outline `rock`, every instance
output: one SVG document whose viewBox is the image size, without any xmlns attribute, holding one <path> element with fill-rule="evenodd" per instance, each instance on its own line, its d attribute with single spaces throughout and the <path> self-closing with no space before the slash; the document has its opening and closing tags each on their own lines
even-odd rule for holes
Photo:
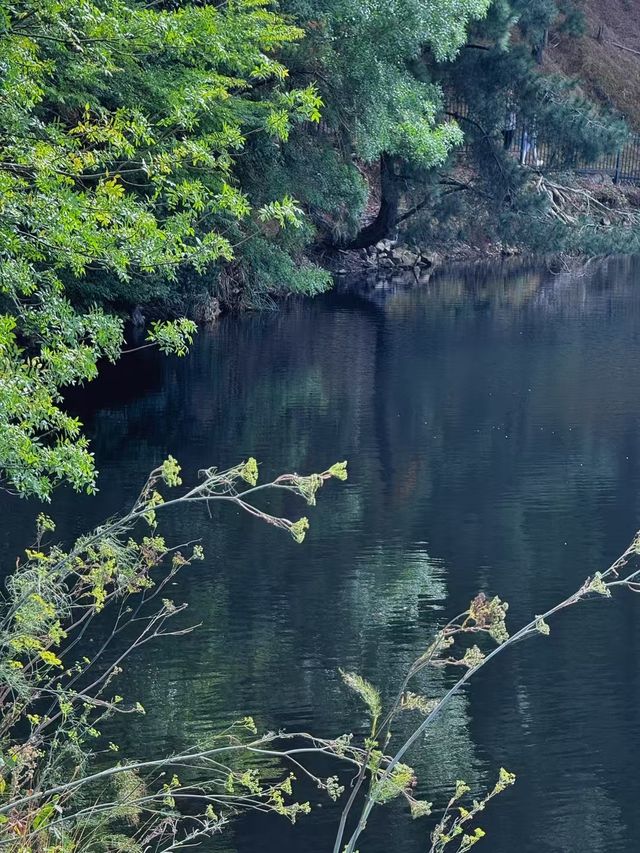
<svg viewBox="0 0 640 853">
<path fill-rule="evenodd" d="M 388 239 L 383 240 L 375 244 L 375 249 L 380 252 L 389 252 L 397 245 L 395 241 Z"/>
<path fill-rule="evenodd" d="M 434 256 L 427 251 L 420 251 L 420 265 L 424 267 L 431 268 L 434 264 Z"/>
<path fill-rule="evenodd" d="M 379 266 L 385 268 L 392 268 L 395 266 L 394 261 L 389 257 L 383 256 L 379 258 L 378 263 Z"/>
<path fill-rule="evenodd" d="M 194 321 L 200 324 L 212 324 L 217 320 L 221 312 L 219 300 L 215 297 L 207 295 L 200 295 L 192 304 L 189 314 Z"/>
<path fill-rule="evenodd" d="M 135 306 L 132 312 L 131 317 L 132 324 L 137 327 L 141 327 L 145 325 L 146 319 L 142 311 L 140 306 Z"/>
<path fill-rule="evenodd" d="M 396 262 L 397 265 L 407 268 L 412 268 L 418 264 L 420 257 L 418 254 L 406 248 L 400 247 L 392 250 L 391 255 L 392 259 Z"/>
</svg>

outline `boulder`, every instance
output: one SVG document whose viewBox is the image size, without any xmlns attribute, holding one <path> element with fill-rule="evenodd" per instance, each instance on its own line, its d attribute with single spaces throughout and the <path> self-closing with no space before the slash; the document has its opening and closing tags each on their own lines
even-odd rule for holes
<svg viewBox="0 0 640 853">
<path fill-rule="evenodd" d="M 421 256 L 405 247 L 400 247 L 392 250 L 391 255 L 392 258 L 397 265 L 406 268 L 412 268 L 417 265 Z"/>
<path fill-rule="evenodd" d="M 427 268 L 433 267 L 436 261 L 436 256 L 432 253 L 425 250 L 420 251 L 420 265 Z"/>
<path fill-rule="evenodd" d="M 210 324 L 215 323 L 221 313 L 220 303 L 217 298 L 209 295 L 202 295 L 193 301 L 189 314 L 192 319 L 199 324 Z"/>
</svg>

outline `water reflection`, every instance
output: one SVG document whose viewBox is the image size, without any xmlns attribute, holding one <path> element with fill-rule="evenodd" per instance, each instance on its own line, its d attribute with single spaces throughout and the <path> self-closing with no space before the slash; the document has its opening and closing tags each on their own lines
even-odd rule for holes
<svg viewBox="0 0 640 853">
<path fill-rule="evenodd" d="M 187 470 L 253 455 L 264 461 L 264 475 L 287 469 L 315 470 L 338 458 L 350 459 L 350 481 L 323 494 L 303 548 L 237 515 L 186 513 L 168 519 L 167 532 L 172 538 L 203 536 L 208 562 L 180 580 L 173 597 L 190 602 L 189 620 L 203 623 L 197 633 L 139 656 L 120 691 L 141 700 L 149 714 L 117 734 L 123 748 L 138 754 L 177 748 L 203 732 L 251 712 L 264 727 L 306 728 L 324 735 L 364 729 L 365 717 L 339 684 L 337 666 L 357 669 L 390 693 L 409 662 L 422 650 L 432 630 L 480 589 L 510 599 L 513 625 L 554 602 L 615 556 L 638 525 L 640 296 L 638 260 L 613 260 L 576 275 L 516 263 L 445 272 L 415 286 L 402 282 L 345 288 L 314 302 L 290 301 L 279 313 L 228 318 L 198 338 L 193 353 L 183 362 L 142 351 L 71 401 L 91 431 L 101 473 L 99 497 L 90 503 L 61 493 L 52 508 L 66 537 L 122 507 L 152 466 L 172 452 Z M 554 625 L 551 638 L 518 646 L 455 701 L 445 723 L 414 757 L 424 791 L 440 802 L 456 777 L 489 786 L 501 764 L 518 773 L 518 783 L 484 819 L 491 851 L 626 851 L 636 847 L 640 729 L 638 600 L 624 597 L 610 604 L 588 605 Z M 274 820 L 249 819 L 218 850 L 328 851 L 336 812 L 325 805 L 293 830 Z M 410 822 L 400 807 L 377 816 L 363 853 L 425 850 L 429 826 Z M 33 508 L 12 502 L 5 508 L 4 554 L 16 553 Z M 438 674 L 426 689 L 442 691 L 451 676 Z"/>
</svg>

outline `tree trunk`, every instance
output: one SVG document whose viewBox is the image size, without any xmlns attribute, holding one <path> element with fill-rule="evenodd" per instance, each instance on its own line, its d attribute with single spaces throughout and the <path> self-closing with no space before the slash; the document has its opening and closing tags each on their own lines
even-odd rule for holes
<svg viewBox="0 0 640 853">
<path fill-rule="evenodd" d="M 349 249 L 359 249 L 366 248 L 388 237 L 397 222 L 399 205 L 401 196 L 401 184 L 395 173 L 395 161 L 389 154 L 382 154 L 380 158 L 380 183 L 381 201 L 378 213 L 373 221 L 361 229 L 355 238 L 343 247 Z"/>
</svg>

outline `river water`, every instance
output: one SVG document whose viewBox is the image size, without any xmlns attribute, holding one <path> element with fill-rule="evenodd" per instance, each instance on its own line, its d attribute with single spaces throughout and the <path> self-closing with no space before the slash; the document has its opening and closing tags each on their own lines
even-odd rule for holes
<svg viewBox="0 0 640 853">
<path fill-rule="evenodd" d="M 151 468 L 171 452 L 187 472 L 257 456 L 263 479 L 286 470 L 319 471 L 337 459 L 349 459 L 349 482 L 323 488 L 304 545 L 235 511 L 181 511 L 162 528 L 171 541 L 201 537 L 208 558 L 185 573 L 170 593 L 176 602 L 187 601 L 195 633 L 145 649 L 132 660 L 117 690 L 148 709 L 144 718 L 128 718 L 114 734 L 126 755 L 144 757 L 179 748 L 249 712 L 261 728 L 305 729 L 324 736 L 365 730 L 365 715 L 341 684 L 337 667 L 358 670 L 389 695 L 437 626 L 462 609 L 479 590 L 508 599 L 513 629 L 578 587 L 586 576 L 610 564 L 640 525 L 640 260 L 612 260 L 580 274 L 553 274 L 543 267 L 495 265 L 445 271 L 424 285 L 344 286 L 322 298 L 287 302 L 278 312 L 226 317 L 211 331 L 202 331 L 186 359 L 166 358 L 149 350 L 130 356 L 71 401 L 87 425 L 101 474 L 99 495 L 91 500 L 60 492 L 51 511 L 66 539 L 127 505 Z M 519 781 L 481 816 L 488 837 L 476 848 L 499 853 L 637 851 L 640 832 L 640 597 L 624 593 L 568 611 L 551 625 L 551 635 L 519 644 L 485 669 L 411 758 L 420 778 L 420 792 L 440 806 L 461 777 L 479 791 L 492 785 L 500 765 L 516 773 Z M 327 853 L 332 846 L 338 811 L 312 791 L 317 808 L 293 828 L 274 816 L 245 818 L 209 849 L 241 853 Z M 361 853 L 419 853 L 428 849 L 429 820 L 412 821 L 399 802 L 378 811 L 359 847 Z M 17 553 L 36 507 L 13 500 L 3 502 L 4 555 Z M 453 680 L 446 673 L 428 685 L 436 694 Z"/>
</svg>

